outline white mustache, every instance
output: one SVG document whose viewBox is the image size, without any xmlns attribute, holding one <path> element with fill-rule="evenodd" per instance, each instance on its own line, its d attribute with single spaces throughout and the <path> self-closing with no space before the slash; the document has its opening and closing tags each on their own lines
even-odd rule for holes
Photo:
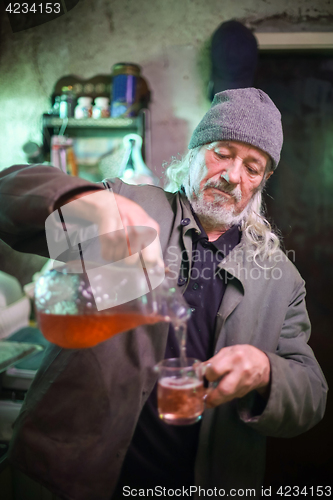
<svg viewBox="0 0 333 500">
<path fill-rule="evenodd" d="M 217 181 L 215 182 L 209 181 L 205 184 L 204 189 L 211 187 L 220 190 L 222 194 L 223 193 L 228 194 L 235 198 L 235 199 L 238 203 L 242 198 L 242 194 L 239 186 L 238 186 L 234 188 L 229 184 L 222 181 Z"/>
</svg>

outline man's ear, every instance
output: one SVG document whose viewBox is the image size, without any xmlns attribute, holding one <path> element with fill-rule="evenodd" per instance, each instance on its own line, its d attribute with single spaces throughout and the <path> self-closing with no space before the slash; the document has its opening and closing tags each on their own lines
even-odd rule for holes
<svg viewBox="0 0 333 500">
<path fill-rule="evenodd" d="M 266 174 L 265 175 L 265 181 L 267 181 L 271 176 L 271 175 L 275 172 L 271 171 Z"/>
</svg>

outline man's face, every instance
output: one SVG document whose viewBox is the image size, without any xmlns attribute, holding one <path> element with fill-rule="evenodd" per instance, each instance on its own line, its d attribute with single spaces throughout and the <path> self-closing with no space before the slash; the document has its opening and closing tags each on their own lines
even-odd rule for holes
<svg viewBox="0 0 333 500">
<path fill-rule="evenodd" d="M 190 198 L 194 201 L 200 199 L 201 204 L 223 208 L 223 212 L 228 212 L 235 217 L 242 212 L 258 189 L 263 179 L 269 156 L 260 149 L 245 143 L 236 141 L 222 141 L 204 147 L 199 153 L 199 157 L 190 173 L 190 184 L 191 188 Z M 272 174 L 266 174 L 266 179 Z"/>
</svg>

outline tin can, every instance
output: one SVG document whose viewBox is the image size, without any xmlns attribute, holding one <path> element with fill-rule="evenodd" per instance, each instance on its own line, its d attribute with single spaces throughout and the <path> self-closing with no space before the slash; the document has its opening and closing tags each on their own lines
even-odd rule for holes
<svg viewBox="0 0 333 500">
<path fill-rule="evenodd" d="M 111 117 L 132 117 L 137 115 L 137 94 L 138 80 L 140 76 L 141 69 L 138 65 L 130 63 L 116 63 L 112 69 L 112 86 L 111 109 Z"/>
</svg>

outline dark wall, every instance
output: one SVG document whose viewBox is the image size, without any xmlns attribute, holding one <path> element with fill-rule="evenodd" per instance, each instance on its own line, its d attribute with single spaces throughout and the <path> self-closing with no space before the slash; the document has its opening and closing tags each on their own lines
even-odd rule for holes
<svg viewBox="0 0 333 500">
<path fill-rule="evenodd" d="M 333 53 L 319 53 L 261 54 L 255 86 L 266 91 L 281 111 L 285 138 L 280 165 L 269 182 L 265 198 L 269 217 L 281 231 L 285 248 L 306 282 L 308 309 L 313 328 L 310 342 L 330 386 L 333 387 L 333 290 L 333 88 Z M 333 399 L 329 396 L 327 410 L 324 420 L 312 430 L 297 438 L 286 440 L 270 439 L 268 443 L 268 457 L 266 481 L 267 485 L 314 486 L 331 484 L 333 475 L 333 441 L 332 437 Z"/>
</svg>

